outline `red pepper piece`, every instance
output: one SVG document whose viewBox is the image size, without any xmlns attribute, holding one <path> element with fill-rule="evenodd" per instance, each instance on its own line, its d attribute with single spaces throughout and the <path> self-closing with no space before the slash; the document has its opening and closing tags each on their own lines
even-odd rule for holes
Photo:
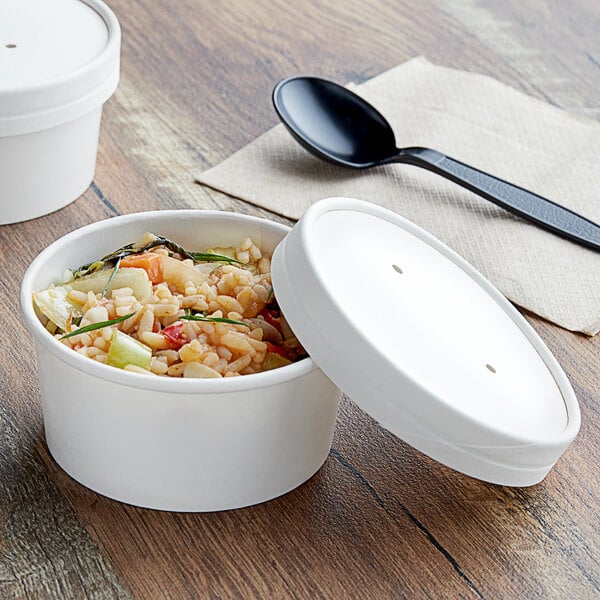
<svg viewBox="0 0 600 600">
<path fill-rule="evenodd" d="M 161 332 L 173 349 L 178 349 L 182 347 L 188 341 L 184 333 L 183 328 L 183 324 L 180 320 L 163 329 Z"/>
<path fill-rule="evenodd" d="M 265 310 L 261 313 L 264 318 L 266 322 L 273 326 L 281 333 L 281 324 L 280 320 L 278 316 L 277 317 L 273 311 Z"/>
<path fill-rule="evenodd" d="M 288 359 L 290 358 L 285 348 L 272 343 L 267 341 L 268 342 L 265 342 L 267 346 L 267 352 L 274 353 L 278 354 Z"/>
</svg>

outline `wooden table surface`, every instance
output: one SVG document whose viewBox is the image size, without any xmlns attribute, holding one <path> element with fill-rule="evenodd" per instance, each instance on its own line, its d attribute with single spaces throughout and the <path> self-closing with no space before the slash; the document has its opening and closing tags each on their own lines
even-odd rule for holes
<svg viewBox="0 0 600 600">
<path fill-rule="evenodd" d="M 347 399 L 342 401 L 331 455 L 311 481 L 283 497 L 249 509 L 208 514 L 174 514 L 134 508 L 99 496 L 73 481 L 54 463 L 45 445 L 33 346 L 18 310 L 18 288 L 27 265 L 40 250 L 67 232 L 96 220 L 147 209 L 202 207 L 271 216 L 263 211 L 195 184 L 193 175 L 216 164 L 278 122 L 270 101 L 270 89 L 281 77 L 300 72 L 316 73 L 344 82 L 365 80 L 419 53 L 439 64 L 484 73 L 555 105 L 587 117 L 600 118 L 600 4 L 595 0 L 505 0 L 421 0 L 337 0 L 333 1 L 233 0 L 111 0 L 123 29 L 122 72 L 119 89 L 105 106 L 96 175 L 93 184 L 78 201 L 53 214 L 30 222 L 0 227 L 2 327 L 0 437 L 0 598 L 596 598 L 600 597 L 599 549 L 600 445 L 600 336 L 590 340 L 526 314 L 565 370 L 578 396 L 582 414 L 581 433 L 543 483 L 525 490 L 488 485 L 443 467 L 387 433 Z"/>
</svg>

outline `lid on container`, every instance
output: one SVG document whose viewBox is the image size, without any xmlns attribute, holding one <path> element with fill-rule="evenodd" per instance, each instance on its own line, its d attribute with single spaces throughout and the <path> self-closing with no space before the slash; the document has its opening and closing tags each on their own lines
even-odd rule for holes
<svg viewBox="0 0 600 600">
<path fill-rule="evenodd" d="M 397 214 L 364 201 L 332 197 L 314 204 L 277 248 L 273 257 L 272 274 L 276 295 L 290 325 L 315 362 L 355 402 L 391 432 L 443 464 L 480 479 L 505 485 L 525 486 L 540 482 L 577 433 L 581 418 L 573 390 L 559 365 L 529 324 L 495 288 L 469 264 L 434 237 Z"/>
<path fill-rule="evenodd" d="M 16 135 L 53 127 L 82 116 L 101 105 L 115 90 L 119 77 L 120 29 L 117 19 L 110 9 L 99 0 L 18 0 L 18 2 L 1 2 L 0 8 L 0 136 Z"/>
</svg>

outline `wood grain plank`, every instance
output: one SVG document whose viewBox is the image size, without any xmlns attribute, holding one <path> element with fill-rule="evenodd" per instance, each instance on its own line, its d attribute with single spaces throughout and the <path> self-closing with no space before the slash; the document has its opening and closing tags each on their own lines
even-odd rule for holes
<svg viewBox="0 0 600 600">
<path fill-rule="evenodd" d="M 141 210 L 184 207 L 220 208 L 266 216 L 270 213 L 194 184 L 194 174 L 228 156 L 276 123 L 269 96 L 275 81 L 294 72 L 313 72 L 345 82 L 364 80 L 418 53 L 440 64 L 483 72 L 565 108 L 597 118 L 600 45 L 597 36 L 600 6 L 592 0 L 564 4 L 559 0 L 496 3 L 491 0 L 429 0 L 418 4 L 395 0 L 317 2 L 184 0 L 172 3 L 115 0 L 111 3 L 123 26 L 122 81 L 116 94 L 105 106 L 95 183 L 80 200 L 58 212 L 37 220 L 0 229 L 0 299 L 5 307 L 0 322 L 16 343 L 0 354 L 0 484 L 0 597 L 100 597 L 179 598 L 597 598 L 600 594 L 598 565 L 600 485 L 593 466 L 599 464 L 600 336 L 589 341 L 534 317 L 528 317 L 567 372 L 582 405 L 582 433 L 541 486 L 519 490 L 484 484 L 443 467 L 387 433 L 348 400 L 342 403 L 332 452 L 323 469 L 304 486 L 272 502 L 239 511 L 200 515 L 149 511 L 110 501 L 76 484 L 54 464 L 43 441 L 35 370 L 32 366 L 31 341 L 18 317 L 18 286 L 25 267 L 38 251 L 68 231 L 92 221 Z"/>
<path fill-rule="evenodd" d="M 563 109 L 592 118 L 600 117 L 597 96 L 600 74 L 597 57 L 599 51 L 596 34 L 600 25 L 600 13 L 597 2 L 581 1 L 577 7 L 577 17 L 573 18 L 572 7 L 559 0 L 544 2 L 529 2 L 525 11 L 522 3 L 513 1 L 497 3 L 474 0 L 450 0 L 439 3 L 440 8 L 459 22 L 475 37 L 483 42 L 509 65 L 516 79 L 515 83 L 525 91 Z"/>
<path fill-rule="evenodd" d="M 520 508 L 520 517 L 526 519 L 523 525 L 532 539 L 525 544 L 529 561 L 538 551 L 540 564 L 537 575 L 538 589 L 531 588 L 530 595 L 563 598 L 567 588 L 572 597 L 596 597 L 600 592 L 599 554 L 596 539 L 600 526 L 598 510 L 600 495 L 597 483 L 589 480 L 589 466 L 598 462 L 598 445 L 592 441 L 597 438 L 600 421 L 598 403 L 600 388 L 597 375 L 600 370 L 600 340 L 572 334 L 530 315 L 530 320 L 564 368 L 574 387 L 582 412 L 582 426 L 578 439 L 561 460 L 543 487 L 512 491 L 511 496 Z M 599 49 L 598 41 L 592 35 L 600 23 L 600 8 L 597 3 L 583 2 L 577 6 L 577 18 L 573 18 L 569 7 L 560 2 L 529 2 L 526 9 L 518 2 L 495 3 L 472 0 L 451 0 L 439 3 L 440 8 L 463 24 L 467 30 L 494 51 L 513 70 L 512 84 L 559 107 L 596 119 L 600 114 L 597 92 L 600 81 L 600 71 L 592 58 Z M 535 572 L 528 562 L 530 573 Z"/>
<path fill-rule="evenodd" d="M 194 2 L 189 0 L 174 7 L 154 2 L 150 11 L 145 3 L 112 3 L 123 24 L 122 80 L 115 95 L 105 107 L 97 180 L 99 186 L 122 212 L 180 206 L 215 207 L 212 193 L 194 183 L 195 174 L 225 158 L 277 122 L 269 96 L 274 85 L 280 78 L 298 71 L 317 72 L 343 81 L 364 80 L 421 51 L 439 61 L 447 55 L 442 45 L 460 35 L 460 28 L 428 2 L 422 3 L 419 11 L 381 0 L 364 3 L 306 3 L 230 1 L 225 8 L 220 2 Z M 496 59 L 479 41 L 474 38 L 458 50 L 460 62 L 477 66 L 483 54 L 492 64 Z"/>
<path fill-rule="evenodd" d="M 585 467 L 595 458 L 589 455 L 585 444 L 577 443 L 562 457 L 543 484 L 522 490 L 488 485 L 458 474 L 425 457 L 382 431 L 356 409 L 352 422 L 361 422 L 361 437 L 356 439 L 356 430 L 348 429 L 349 436 L 338 440 L 336 446 L 352 464 L 360 465 L 361 473 L 380 494 L 386 503 L 398 512 L 407 508 L 453 557 L 484 597 L 563 598 L 567 589 L 569 597 L 592 598 L 598 594 L 598 552 L 595 542 L 598 525 L 597 490 L 591 492 L 587 485 L 574 487 L 574 481 L 585 481 L 595 488 Z"/>
<path fill-rule="evenodd" d="M 129 593 L 107 560 L 81 525 L 67 500 L 54 484 L 40 455 L 47 452 L 43 440 L 41 412 L 38 401 L 37 377 L 30 339 L 21 321 L 18 303 L 19 286 L 26 265 L 41 248 L 52 240 L 52 229 L 43 231 L 37 227 L 42 222 L 69 229 L 56 214 L 36 222 L 0 227 L 0 241 L 4 268 L 0 278 L 1 328 L 5 332 L 0 363 L 0 522 L 0 597 L 8 599 L 85 598 L 130 598 Z M 88 194 L 79 203 L 85 205 L 90 201 L 96 211 L 97 200 Z"/>
<path fill-rule="evenodd" d="M 325 598 L 390 597 L 410 598 L 450 596 L 472 598 L 482 597 L 451 556 L 432 537 L 408 512 L 394 513 L 338 451 L 334 451 L 322 470 L 306 484 L 282 498 L 244 510 L 210 514 L 170 514 L 123 506 L 87 491 L 57 472 L 56 478 L 64 477 L 63 488 L 79 511 L 79 515 L 108 555 L 117 560 L 116 569 L 127 574 L 129 584 L 136 597 L 155 597 L 159 594 L 174 598 L 189 597 L 189 589 L 204 590 L 211 597 Z M 159 581 L 133 575 L 131 564 L 161 565 Z"/>
</svg>

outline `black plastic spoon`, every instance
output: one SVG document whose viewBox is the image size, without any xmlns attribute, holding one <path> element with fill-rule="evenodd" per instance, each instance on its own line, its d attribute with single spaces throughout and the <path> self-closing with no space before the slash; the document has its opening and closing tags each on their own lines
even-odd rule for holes
<svg viewBox="0 0 600 600">
<path fill-rule="evenodd" d="M 600 226 L 568 209 L 531 192 L 453 159 L 435 150 L 419 147 L 397 148 L 393 131 L 386 119 L 371 105 L 350 90 L 331 81 L 314 77 L 297 76 L 284 79 L 273 90 L 273 102 L 277 113 L 290 132 L 304 148 L 318 157 L 339 165 L 361 169 L 396 162 L 406 163 L 427 169 L 456 183 L 507 210 L 558 234 L 595 250 L 600 250 Z"/>
</svg>

